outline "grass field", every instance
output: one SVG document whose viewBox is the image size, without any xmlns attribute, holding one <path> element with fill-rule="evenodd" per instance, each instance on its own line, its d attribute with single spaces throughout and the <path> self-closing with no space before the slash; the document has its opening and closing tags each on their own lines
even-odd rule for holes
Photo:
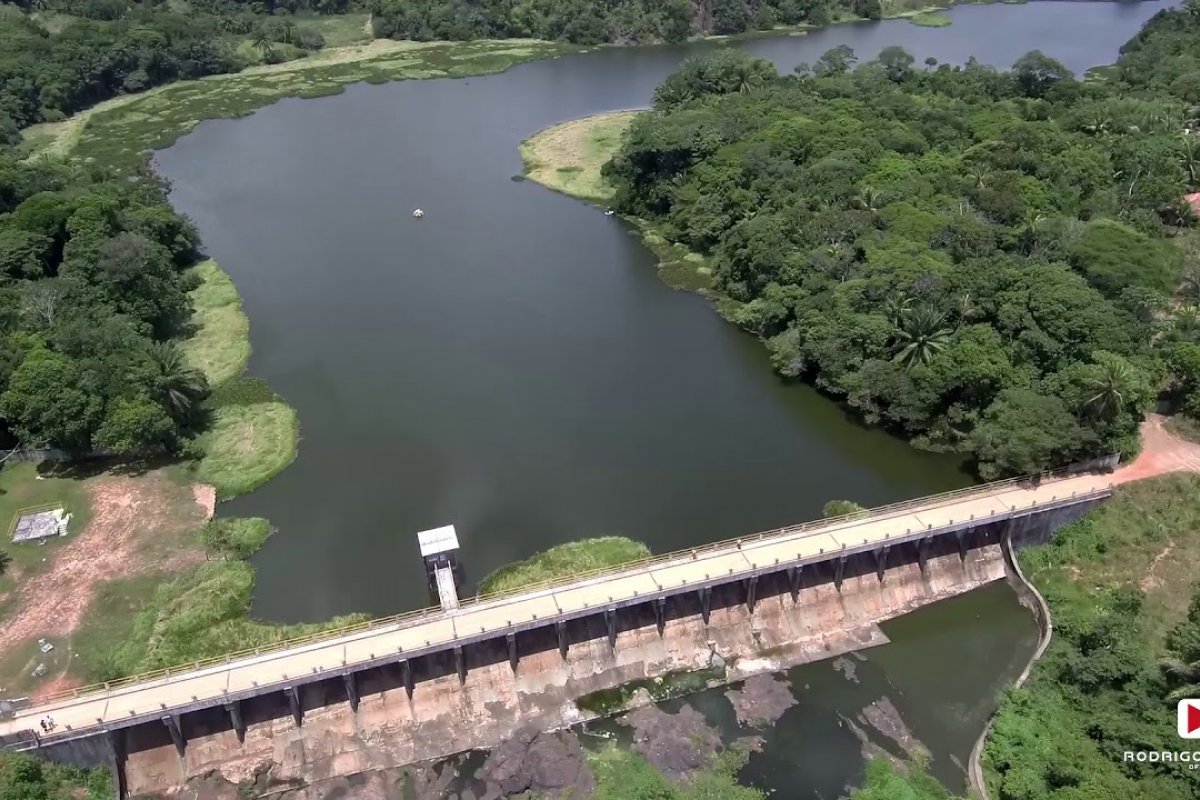
<svg viewBox="0 0 1200 800">
<path fill-rule="evenodd" d="M 369 41 L 373 38 L 369 24 L 370 15 L 363 13 L 353 13 L 334 15 L 321 15 L 303 12 L 292 14 L 291 19 L 298 28 L 315 30 L 324 37 L 326 48 L 338 48 Z"/>
<path fill-rule="evenodd" d="M 651 551 L 643 544 L 623 537 L 610 536 L 583 540 L 556 546 L 527 559 L 504 566 L 489 575 L 480 582 L 479 594 L 512 591 L 535 584 L 608 567 L 616 566 L 648 557 Z"/>
<path fill-rule="evenodd" d="M 216 487 L 218 498 L 227 499 L 252 491 L 286 468 L 294 459 L 297 451 L 298 422 L 295 410 L 281 401 L 260 403 L 223 405 L 214 410 L 210 428 L 200 438 L 204 454 L 196 467 L 196 479 Z"/>
<path fill-rule="evenodd" d="M 13 559 L 4 575 L 0 577 L 0 594 L 13 587 L 17 581 L 26 579 L 40 572 L 58 550 L 76 534 L 85 528 L 91 516 L 86 492 L 78 480 L 56 477 L 41 477 L 33 463 L 19 463 L 5 468 L 0 474 L 0 522 L 3 538 L 0 542 L 0 548 Z M 43 544 L 33 543 L 14 544 L 9 537 L 9 529 L 19 510 L 61 501 L 66 511 L 72 515 L 67 537 L 52 537 Z"/>
<path fill-rule="evenodd" d="M 542 130 L 521 144 L 520 152 L 525 165 L 526 175 L 532 180 L 557 191 L 602 205 L 613 197 L 614 189 L 600 176 L 601 168 L 619 148 L 622 136 L 637 112 L 627 111 L 601 114 L 558 124 Z"/>
<path fill-rule="evenodd" d="M 195 334 L 183 343 L 184 352 L 192 366 L 204 373 L 210 386 L 218 386 L 240 375 L 250 358 L 249 322 L 241 307 L 241 300 L 233 283 L 214 261 L 208 260 L 192 268 L 192 272 L 202 281 L 190 294 L 194 309 L 192 320 L 197 329 Z"/>
</svg>

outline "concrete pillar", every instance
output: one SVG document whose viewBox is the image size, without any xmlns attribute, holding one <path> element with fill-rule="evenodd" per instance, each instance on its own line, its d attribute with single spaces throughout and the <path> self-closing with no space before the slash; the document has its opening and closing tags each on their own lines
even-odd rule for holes
<svg viewBox="0 0 1200 800">
<path fill-rule="evenodd" d="M 239 742 L 244 743 L 246 729 L 244 723 L 241 711 L 241 701 L 235 700 L 224 704 L 226 710 L 229 716 Z"/>
<path fill-rule="evenodd" d="M 106 735 L 110 753 L 112 760 L 111 767 L 118 798 L 126 798 L 129 793 L 125 764 L 127 755 L 125 745 L 125 729 L 109 730 Z"/>
<path fill-rule="evenodd" d="M 879 581 L 882 582 L 886 567 L 887 556 L 890 546 L 885 545 L 875 550 L 875 554 L 877 563 L 877 576 Z"/>
<path fill-rule="evenodd" d="M 461 685 L 465 684 L 467 671 L 464 653 L 462 647 L 454 647 L 454 656 L 456 668 Z"/>
<path fill-rule="evenodd" d="M 798 603 L 799 594 L 802 587 L 802 575 L 803 565 L 788 568 L 789 587 L 794 603 Z"/>
<path fill-rule="evenodd" d="M 712 591 L 711 587 L 705 587 L 697 591 L 700 599 L 702 619 L 705 625 L 709 624 L 711 608 L 711 597 Z"/>
<path fill-rule="evenodd" d="M 511 669 L 515 673 L 517 669 L 519 659 L 516 644 L 516 633 L 509 633 L 506 636 L 509 659 Z"/>
<path fill-rule="evenodd" d="M 959 530 L 955 534 L 958 544 L 960 557 L 960 561 L 965 563 L 968 546 L 967 530 Z"/>
<path fill-rule="evenodd" d="M 357 713 L 359 705 L 359 697 L 356 677 L 356 673 L 347 673 L 342 676 L 348 699 L 352 712 Z"/>
<path fill-rule="evenodd" d="M 411 701 L 414 693 L 414 682 L 411 664 L 408 659 L 404 659 L 399 662 L 401 670 L 403 684 L 409 700 Z"/>
<path fill-rule="evenodd" d="M 180 716 L 175 714 L 161 716 L 161 720 L 169 731 L 173 742 L 181 758 L 185 753 L 185 741 L 183 737 L 181 729 Z"/>
<path fill-rule="evenodd" d="M 300 686 L 293 686 L 283 689 L 286 695 L 290 706 L 293 718 L 297 727 L 302 726 L 303 715 L 303 711 L 301 703 Z"/>
<path fill-rule="evenodd" d="M 757 576 L 752 576 L 744 581 L 746 592 L 746 601 L 747 609 L 752 613 L 754 609 L 756 597 L 757 580 Z"/>
<path fill-rule="evenodd" d="M 838 557 L 835 563 L 835 571 L 834 580 L 836 589 L 840 592 L 842 586 L 845 560 L 845 556 L 838 556 Z"/>
<path fill-rule="evenodd" d="M 563 620 L 556 622 L 556 631 L 559 645 L 560 655 L 565 661 L 568 651 L 568 642 L 566 630 L 566 624 Z"/>
<path fill-rule="evenodd" d="M 657 630 L 661 638 L 664 635 L 665 623 L 665 608 L 666 598 L 659 598 L 652 601 L 656 618 Z"/>
<path fill-rule="evenodd" d="M 928 536 L 921 539 L 918 543 L 918 561 L 921 574 L 924 576 L 927 571 L 928 549 L 933 537 Z"/>
<path fill-rule="evenodd" d="M 616 636 L 617 632 L 616 627 L 616 608 L 609 608 L 604 611 L 604 615 L 610 648 L 615 649 Z"/>
</svg>

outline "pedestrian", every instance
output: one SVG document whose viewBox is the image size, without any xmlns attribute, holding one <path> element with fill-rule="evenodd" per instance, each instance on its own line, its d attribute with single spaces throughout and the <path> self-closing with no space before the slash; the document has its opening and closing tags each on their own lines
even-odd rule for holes
<svg viewBox="0 0 1200 800">
<path fill-rule="evenodd" d="M 39 722 L 44 734 L 49 732 L 45 719 L 41 719 Z"/>
</svg>

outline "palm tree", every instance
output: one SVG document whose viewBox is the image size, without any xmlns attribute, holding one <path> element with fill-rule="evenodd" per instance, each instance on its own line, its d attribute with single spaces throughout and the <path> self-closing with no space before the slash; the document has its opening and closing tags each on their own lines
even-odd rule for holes
<svg viewBox="0 0 1200 800">
<path fill-rule="evenodd" d="M 984 164 L 977 164 L 970 167 L 968 171 L 968 175 L 972 180 L 976 189 L 979 190 L 986 188 L 986 180 L 990 172 Z"/>
<path fill-rule="evenodd" d="M 953 331 L 945 325 L 946 319 L 945 313 L 928 304 L 924 304 L 915 308 L 906 310 L 902 315 L 901 323 L 896 332 L 896 341 L 901 346 L 893 360 L 910 368 L 918 364 L 927 364 L 949 344 Z"/>
<path fill-rule="evenodd" d="M 148 355 L 154 371 L 158 399 L 175 420 L 183 423 L 192 418 L 198 402 L 208 395 L 207 381 L 201 372 L 188 365 L 181 349 L 173 341 L 152 342 Z"/>
<path fill-rule="evenodd" d="M 1188 177 L 1189 184 L 1194 187 L 1200 186 L 1200 134 L 1190 134 L 1186 133 L 1181 136 L 1180 157 L 1182 165 Z"/>
<path fill-rule="evenodd" d="M 281 41 L 289 44 L 293 43 L 294 36 L 296 28 L 293 22 L 289 20 L 284 20 L 281 27 Z"/>
<path fill-rule="evenodd" d="M 654 101 L 656 106 L 661 106 L 668 109 L 685 104 L 696 97 L 692 89 L 681 81 L 674 81 L 668 80 L 659 86 L 654 93 Z"/>
<path fill-rule="evenodd" d="M 265 59 L 269 59 L 273 53 L 272 43 L 266 32 L 261 28 L 256 31 L 252 40 L 252 46 L 258 48 Z"/>
<path fill-rule="evenodd" d="M 1176 310 L 1171 320 L 1171 329 L 1176 336 L 1185 339 L 1190 339 L 1200 334 L 1200 308 L 1194 305 L 1185 305 Z"/>
<path fill-rule="evenodd" d="M 854 200 L 854 204 L 858 209 L 874 212 L 878 210 L 883 204 L 883 196 L 881 192 L 873 187 L 865 184 L 860 187 L 858 195 Z"/>
<path fill-rule="evenodd" d="M 912 301 L 912 299 L 902 292 L 897 291 L 889 294 L 884 301 L 884 314 L 891 324 L 897 328 L 901 327 L 905 314 L 909 311 Z"/>
<path fill-rule="evenodd" d="M 1167 697 L 1168 702 L 1174 702 L 1187 697 L 1193 697 L 1200 693 L 1200 661 L 1187 662 L 1175 657 L 1169 657 L 1160 661 L 1160 667 L 1165 674 L 1175 682 L 1183 683 L 1180 687 L 1170 692 Z"/>
<path fill-rule="evenodd" d="M 749 63 L 741 62 L 735 68 L 734 77 L 737 83 L 738 92 L 742 94 L 747 94 L 762 84 L 763 80 L 762 74 L 755 69 L 753 65 Z"/>
<path fill-rule="evenodd" d="M 964 292 L 957 298 L 957 311 L 960 325 L 970 322 L 976 315 L 979 311 L 979 307 L 969 292 Z"/>
<path fill-rule="evenodd" d="M 1084 396 L 1081 401 L 1084 408 L 1104 419 L 1111 419 L 1121 412 L 1128 401 L 1130 388 L 1133 381 L 1132 369 L 1129 364 L 1122 359 L 1111 357 L 1099 357 L 1094 365 L 1092 374 L 1084 380 Z"/>
</svg>

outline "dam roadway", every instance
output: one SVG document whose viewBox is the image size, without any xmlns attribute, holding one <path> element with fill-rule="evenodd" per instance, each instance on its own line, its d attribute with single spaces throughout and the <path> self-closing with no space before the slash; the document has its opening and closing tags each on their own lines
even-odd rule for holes
<svg viewBox="0 0 1200 800">
<path fill-rule="evenodd" d="M 662 629 L 662 606 L 669 597 L 695 591 L 703 597 L 714 587 L 739 582 L 747 587 L 747 605 L 754 607 L 754 585 L 759 575 L 786 571 L 795 577 L 805 565 L 834 561 L 840 587 L 841 564 L 851 555 L 874 552 L 881 578 L 889 548 L 913 542 L 921 549 L 934 537 L 958 533 L 983 525 L 1098 501 L 1112 494 L 1112 475 L 1090 473 L 1001 482 L 762 533 L 653 558 L 627 566 L 498 597 L 467 600 L 456 610 L 428 609 L 261 650 L 94 687 L 65 692 L 0 720 L 0 742 L 10 749 L 29 750 L 157 721 L 167 725 L 182 751 L 179 715 L 224 705 L 239 727 L 237 701 L 280 690 L 289 694 L 297 725 L 301 716 L 298 686 L 343 675 L 352 704 L 357 702 L 353 684 L 355 672 L 397 662 L 407 671 L 408 660 L 438 652 L 454 651 L 461 681 L 467 678 L 461 647 L 483 641 L 507 638 L 514 670 L 516 666 L 515 636 L 520 631 L 557 626 L 564 655 L 568 646 L 561 633 L 567 620 L 604 614 L 612 641 L 617 608 L 652 603 Z M 50 734 L 39 733 L 39 721 L 50 716 L 56 725 Z"/>
</svg>

